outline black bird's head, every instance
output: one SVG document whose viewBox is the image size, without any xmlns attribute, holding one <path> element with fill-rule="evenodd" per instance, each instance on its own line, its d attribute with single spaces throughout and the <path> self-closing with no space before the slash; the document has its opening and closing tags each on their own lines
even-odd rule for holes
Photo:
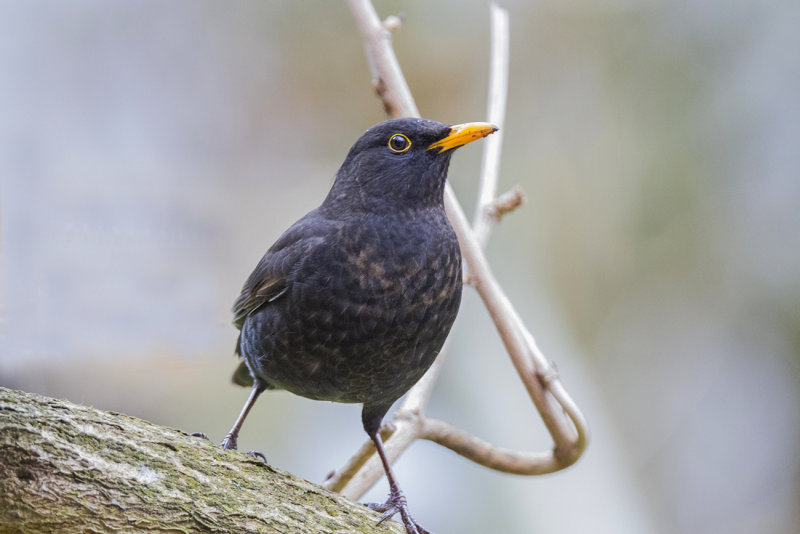
<svg viewBox="0 0 800 534">
<path fill-rule="evenodd" d="M 330 192 L 322 207 L 338 214 L 361 212 L 388 212 L 442 205 L 444 188 L 451 155 L 454 149 L 493 133 L 497 128 L 489 123 L 472 123 L 450 126 L 432 120 L 417 118 L 403 118 L 384 121 L 368 129 L 353 145 L 338 172 Z"/>
</svg>

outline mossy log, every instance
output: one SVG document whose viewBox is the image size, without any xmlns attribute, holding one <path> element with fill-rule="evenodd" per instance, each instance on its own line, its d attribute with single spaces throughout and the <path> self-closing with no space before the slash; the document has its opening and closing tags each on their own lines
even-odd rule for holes
<svg viewBox="0 0 800 534">
<path fill-rule="evenodd" d="M 81 532 L 179 532 L 348 533 L 404 533 L 402 526 L 391 520 L 377 526 L 380 516 L 365 507 L 239 452 L 222 450 L 210 442 L 129 416 L 104 411 L 38 395 L 0 388 L 0 533 Z"/>
</svg>

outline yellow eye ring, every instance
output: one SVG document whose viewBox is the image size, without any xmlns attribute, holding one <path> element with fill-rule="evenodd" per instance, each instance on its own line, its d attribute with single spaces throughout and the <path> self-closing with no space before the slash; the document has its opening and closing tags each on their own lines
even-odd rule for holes
<svg viewBox="0 0 800 534">
<path fill-rule="evenodd" d="M 411 147 L 411 142 L 406 135 L 400 133 L 396 133 L 391 136 L 387 144 L 392 151 L 396 153 L 404 153 L 408 151 Z"/>
</svg>

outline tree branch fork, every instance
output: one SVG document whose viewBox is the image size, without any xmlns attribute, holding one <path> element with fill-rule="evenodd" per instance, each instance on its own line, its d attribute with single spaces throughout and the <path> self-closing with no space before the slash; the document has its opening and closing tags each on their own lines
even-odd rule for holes
<svg viewBox="0 0 800 534">
<path fill-rule="evenodd" d="M 491 9 L 492 31 L 490 74 L 487 120 L 501 129 L 484 141 L 484 151 L 474 223 L 470 223 L 448 183 L 445 193 L 445 207 L 460 243 L 465 263 L 465 284 L 475 288 L 489 312 L 515 368 L 554 442 L 553 449 L 539 452 L 516 451 L 496 446 L 447 422 L 429 417 L 424 413 L 449 345 L 447 342 L 431 369 L 409 393 L 384 431 L 384 446 L 392 462 L 417 439 L 426 439 L 446 447 L 476 463 L 503 472 L 525 475 L 545 474 L 563 469 L 577 462 L 588 445 L 588 426 L 580 410 L 561 383 L 554 365 L 545 357 L 493 274 L 483 251 L 495 222 L 526 202 L 524 193 L 518 187 L 498 196 L 497 191 L 508 76 L 508 13 L 492 3 Z M 381 22 L 370 0 L 349 0 L 349 6 L 362 37 L 375 89 L 389 117 L 418 117 L 419 113 L 392 47 L 392 33 L 399 29 L 403 17 L 391 17 Z M 355 499 L 363 495 L 382 475 L 382 469 L 368 441 L 343 466 L 325 480 L 325 487 Z"/>
</svg>

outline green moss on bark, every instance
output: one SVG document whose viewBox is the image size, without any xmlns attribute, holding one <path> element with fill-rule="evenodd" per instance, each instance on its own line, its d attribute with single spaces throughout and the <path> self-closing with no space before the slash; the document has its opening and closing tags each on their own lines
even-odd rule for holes
<svg viewBox="0 0 800 534">
<path fill-rule="evenodd" d="M 237 452 L 223 450 L 202 440 L 136 418 L 0 387 L 0 533 L 79 532 L 174 532 L 353 533 L 403 533 L 402 525 L 390 521 L 378 526 L 379 515 L 363 506 Z"/>
</svg>

